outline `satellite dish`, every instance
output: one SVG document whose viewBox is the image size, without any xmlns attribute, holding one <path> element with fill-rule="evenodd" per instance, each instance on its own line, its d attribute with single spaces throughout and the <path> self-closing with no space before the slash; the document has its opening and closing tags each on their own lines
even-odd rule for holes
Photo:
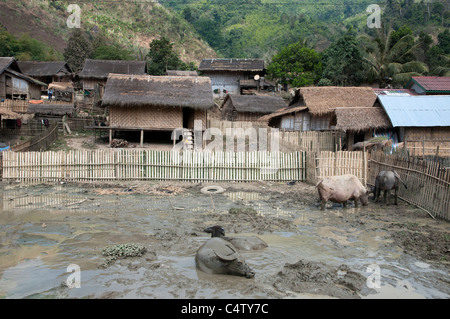
<svg viewBox="0 0 450 319">
<path fill-rule="evenodd" d="M 254 80 L 258 81 L 260 78 L 260 76 L 258 74 L 254 76 Z"/>
</svg>

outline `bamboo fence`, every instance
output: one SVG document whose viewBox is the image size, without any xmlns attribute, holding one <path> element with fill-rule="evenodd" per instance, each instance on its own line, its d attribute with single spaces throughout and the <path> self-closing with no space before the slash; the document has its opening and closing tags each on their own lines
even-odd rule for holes
<svg viewBox="0 0 450 319">
<path fill-rule="evenodd" d="M 312 152 L 308 153 L 307 167 L 312 169 L 308 169 L 308 180 L 314 183 L 324 178 L 338 175 L 351 174 L 355 175 L 365 186 L 367 182 L 367 152 L 355 151 L 350 152 L 346 151 L 333 152 L 327 151 L 323 151 L 319 152 Z"/>
<path fill-rule="evenodd" d="M 6 100 L 0 101 L 0 108 L 4 108 L 8 110 L 10 110 L 17 113 L 26 113 L 28 109 L 29 101 L 27 100 L 18 100 L 4 99 Z"/>
<path fill-rule="evenodd" d="M 299 146 L 300 150 L 315 151 L 334 151 L 340 149 L 338 133 L 333 131 L 326 131 L 322 132 L 318 131 L 308 131 L 290 132 L 280 131 L 280 137 L 283 141 Z"/>
<path fill-rule="evenodd" d="M 289 181 L 293 180 L 302 181 L 306 179 L 306 152 L 293 152 L 289 153 L 256 151 L 252 152 L 185 152 L 146 150 L 121 150 L 78 150 L 51 152 L 3 152 L 3 179 L 10 179 L 28 182 L 38 182 L 63 180 L 80 181 L 117 180 L 174 180 L 198 182 L 209 181 L 225 181 L 246 182 L 263 180 L 278 181 Z"/>
<path fill-rule="evenodd" d="M 391 155 L 380 152 L 372 153 L 369 161 L 370 169 L 369 178 L 370 184 L 374 185 L 376 176 L 380 170 L 395 170 L 406 184 L 408 188 L 406 189 L 401 185 L 399 185 L 398 196 L 404 200 L 421 208 L 427 211 L 434 217 L 439 217 L 450 221 L 450 173 L 448 169 L 443 168 L 439 161 L 425 161 L 421 159 L 399 155 Z"/>
</svg>

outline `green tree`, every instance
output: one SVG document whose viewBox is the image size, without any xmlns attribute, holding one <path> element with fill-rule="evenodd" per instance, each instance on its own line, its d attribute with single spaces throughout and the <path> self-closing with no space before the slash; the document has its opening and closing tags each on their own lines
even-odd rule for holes
<svg viewBox="0 0 450 319">
<path fill-rule="evenodd" d="M 363 70 L 364 66 L 363 57 L 360 47 L 353 32 L 348 32 L 332 44 L 324 52 L 322 61 L 323 63 L 323 70 L 321 84 L 330 83 L 333 85 L 342 86 L 355 86 L 361 84 L 364 78 L 364 74 Z M 330 80 L 327 83 L 324 79 Z"/>
<path fill-rule="evenodd" d="M 418 38 L 415 53 L 416 56 L 419 61 L 426 63 L 429 65 L 428 58 L 428 52 L 433 41 L 432 37 L 428 34 L 424 33 L 426 32 L 421 31 Z"/>
<path fill-rule="evenodd" d="M 81 70 L 83 66 L 86 59 L 92 57 L 93 51 L 92 44 L 86 35 L 81 29 L 75 28 L 70 35 L 67 46 L 64 51 L 63 55 L 65 60 L 69 65 L 74 72 L 77 72 Z"/>
<path fill-rule="evenodd" d="M 123 47 L 109 39 L 102 34 L 98 34 L 94 39 L 92 44 L 93 48 L 93 56 L 92 54 L 93 59 L 104 60 L 129 60 L 133 59 L 131 51 Z"/>
<path fill-rule="evenodd" d="M 167 70 L 185 70 L 190 67 L 182 61 L 179 57 L 173 50 L 173 46 L 170 42 L 165 36 L 160 39 L 153 40 L 150 44 L 150 49 L 147 55 L 148 61 L 148 73 L 152 75 L 165 75 Z"/>
<path fill-rule="evenodd" d="M 19 45 L 16 38 L 13 35 L 6 31 L 0 30 L 0 56 L 5 57 L 15 56 L 18 51 L 19 53 Z"/>
<path fill-rule="evenodd" d="M 416 45 L 411 46 L 411 41 L 415 41 L 413 35 L 409 33 L 394 41 L 392 36 L 393 30 L 386 31 L 383 27 L 377 30 L 377 36 L 371 40 L 366 37 L 369 41 L 365 43 L 365 47 L 367 54 L 364 60 L 366 64 L 366 77 L 369 82 L 378 82 L 380 88 L 385 88 L 391 81 L 393 86 L 398 87 L 402 86 L 408 82 L 412 76 L 419 76 L 428 72 L 428 68 L 425 63 L 415 60 L 410 60 L 413 56 L 412 53 L 415 49 Z"/>
<path fill-rule="evenodd" d="M 276 80 L 282 84 L 288 84 L 294 87 L 298 87 L 310 85 L 318 82 L 322 73 L 322 64 L 320 54 L 313 49 L 305 46 L 303 41 L 299 41 L 289 45 L 273 56 L 272 61 L 267 68 L 267 74 L 269 78 Z"/>
<path fill-rule="evenodd" d="M 27 60 L 44 61 L 55 60 L 59 57 L 57 52 L 50 48 L 42 42 L 32 38 L 27 34 L 22 35 L 18 38 L 12 34 L 5 30 L 0 30 L 0 56 L 13 56 L 19 60 Z"/>
<path fill-rule="evenodd" d="M 446 30 L 438 34 L 438 46 L 443 50 L 444 54 L 450 54 L 450 33 L 449 29 L 444 29 Z"/>
</svg>

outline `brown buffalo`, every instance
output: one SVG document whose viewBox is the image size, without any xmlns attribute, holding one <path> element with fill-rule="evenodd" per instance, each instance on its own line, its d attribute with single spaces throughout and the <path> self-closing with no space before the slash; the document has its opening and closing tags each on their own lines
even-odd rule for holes
<svg viewBox="0 0 450 319">
<path fill-rule="evenodd" d="M 316 184 L 321 202 L 321 210 L 324 210 L 328 200 L 337 203 L 342 203 L 345 208 L 347 200 L 354 200 L 355 204 L 355 207 L 358 207 L 358 200 L 361 200 L 362 204 L 367 206 L 368 202 L 368 196 L 369 192 L 363 185 L 356 176 L 347 173 L 346 175 L 336 176 L 325 178 L 320 181 Z"/>
</svg>

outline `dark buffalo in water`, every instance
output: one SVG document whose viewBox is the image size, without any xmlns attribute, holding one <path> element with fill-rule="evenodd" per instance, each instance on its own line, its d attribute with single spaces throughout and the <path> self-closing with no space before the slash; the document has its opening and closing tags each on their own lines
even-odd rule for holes
<svg viewBox="0 0 450 319">
<path fill-rule="evenodd" d="M 376 178 L 375 182 L 375 186 L 373 191 L 374 195 L 374 201 L 378 203 L 380 192 L 384 190 L 384 200 L 389 206 L 389 199 L 391 194 L 391 190 L 394 190 L 395 205 L 398 205 L 397 198 L 397 194 L 399 186 L 400 181 L 407 190 L 407 185 L 401 179 L 397 172 L 393 171 L 383 171 L 385 170 L 379 172 Z"/>
<path fill-rule="evenodd" d="M 217 226 L 212 226 L 204 229 L 204 232 L 210 233 L 212 238 L 217 237 L 224 239 L 229 242 L 235 247 L 239 250 L 249 251 L 250 250 L 259 250 L 268 247 L 267 243 L 258 237 L 254 236 L 245 236 L 231 237 L 225 236 L 225 231 L 222 226 L 216 225 Z"/>
<path fill-rule="evenodd" d="M 369 192 L 363 185 L 356 176 L 347 173 L 346 175 L 334 176 L 323 179 L 316 184 L 321 202 L 321 210 L 324 210 L 328 200 L 337 203 L 342 203 L 345 208 L 348 200 L 354 200 L 355 204 L 355 207 L 359 207 L 358 202 L 359 199 L 363 205 L 368 205 L 368 196 Z"/>
<path fill-rule="evenodd" d="M 243 257 L 231 243 L 221 238 L 215 237 L 210 239 L 198 249 L 195 259 L 197 268 L 204 272 L 211 274 L 226 274 L 240 276 L 244 276 L 247 278 L 253 278 L 255 274 L 247 264 Z"/>
</svg>

